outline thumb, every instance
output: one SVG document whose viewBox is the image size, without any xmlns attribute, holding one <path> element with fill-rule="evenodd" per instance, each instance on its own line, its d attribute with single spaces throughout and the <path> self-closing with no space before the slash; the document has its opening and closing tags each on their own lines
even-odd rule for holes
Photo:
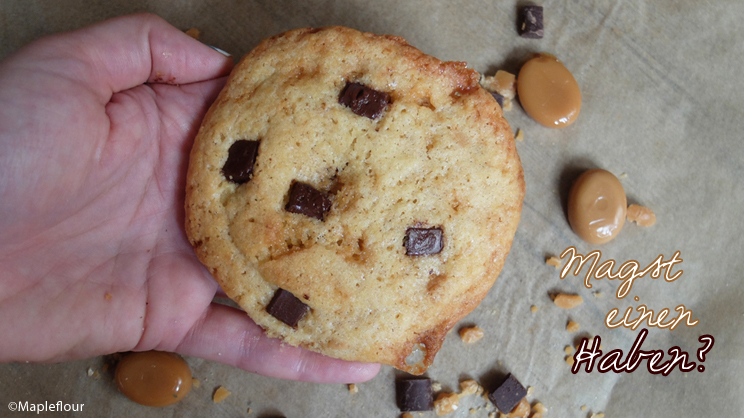
<svg viewBox="0 0 744 418">
<path fill-rule="evenodd" d="M 179 353 L 202 358 L 234 366 L 258 374 L 285 379 L 326 383 L 348 383 L 365 381 L 374 377 L 380 369 L 380 365 L 345 361 L 331 358 L 303 349 L 283 344 L 280 340 L 267 337 L 261 328 L 248 318 L 245 312 L 212 302 L 205 315 L 192 329 L 175 350 Z"/>
</svg>

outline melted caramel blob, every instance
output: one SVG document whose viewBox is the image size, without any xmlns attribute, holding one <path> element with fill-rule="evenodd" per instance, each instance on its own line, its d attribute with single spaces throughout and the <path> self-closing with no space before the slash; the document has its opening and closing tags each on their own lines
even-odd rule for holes
<svg viewBox="0 0 744 418">
<path fill-rule="evenodd" d="M 568 69 L 556 58 L 547 54 L 540 54 L 523 65 L 519 73 L 517 81 L 517 89 L 521 105 L 532 118 L 542 125 L 552 128 L 563 128 L 573 123 L 579 115 L 581 104 L 581 95 L 578 84 Z"/>
<path fill-rule="evenodd" d="M 115 380 L 120 391 L 131 400 L 144 406 L 161 407 L 171 405 L 183 399 L 190 390 L 192 385 L 192 376 L 188 364 L 179 356 L 173 353 L 154 351 L 131 353 L 120 361 L 116 369 Z"/>
<path fill-rule="evenodd" d="M 611 173 L 605 170 L 595 169 L 583 173 L 576 181 L 571 189 L 568 202 L 568 220 L 574 232 L 585 241 L 594 244 L 601 244 L 612 240 L 621 230 L 625 222 L 627 203 L 625 192 L 619 180 Z"/>
</svg>

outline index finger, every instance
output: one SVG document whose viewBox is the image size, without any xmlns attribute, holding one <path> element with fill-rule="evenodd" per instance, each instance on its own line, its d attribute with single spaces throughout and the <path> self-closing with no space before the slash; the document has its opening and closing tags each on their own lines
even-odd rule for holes
<svg viewBox="0 0 744 418">
<path fill-rule="evenodd" d="M 158 16 L 150 14 L 137 14 L 112 19 L 75 31 L 53 36 L 39 43 L 38 48 L 44 48 L 48 58 L 64 55 L 74 60 L 58 60 L 63 64 L 55 69 L 68 77 L 72 77 L 91 88 L 102 103 L 107 103 L 113 94 L 147 82 L 154 83 L 185 84 L 213 79 L 228 74 L 233 64 L 232 59 L 193 39 Z"/>
</svg>

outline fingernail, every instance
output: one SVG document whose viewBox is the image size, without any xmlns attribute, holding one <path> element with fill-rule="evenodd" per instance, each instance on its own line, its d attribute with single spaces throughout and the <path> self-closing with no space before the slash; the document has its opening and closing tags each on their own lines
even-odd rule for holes
<svg viewBox="0 0 744 418">
<path fill-rule="evenodd" d="M 223 50 L 220 49 L 211 45 L 207 44 L 204 44 L 211 48 L 225 56 L 229 57 L 233 56 L 232 55 Z"/>
</svg>

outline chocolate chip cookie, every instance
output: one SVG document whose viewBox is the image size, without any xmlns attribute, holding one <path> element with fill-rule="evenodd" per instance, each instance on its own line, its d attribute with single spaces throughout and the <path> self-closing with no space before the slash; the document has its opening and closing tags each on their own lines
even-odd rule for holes
<svg viewBox="0 0 744 418">
<path fill-rule="evenodd" d="M 412 373 L 421 373 L 431 364 L 447 332 L 482 300 L 502 268 L 518 224 L 524 192 L 523 174 L 511 131 L 496 100 L 478 85 L 479 75 L 461 62 L 443 62 L 419 51 L 398 37 L 375 35 L 341 27 L 298 29 L 267 39 L 240 61 L 202 123 L 191 153 L 186 192 L 186 231 L 197 255 L 224 289 L 268 335 L 336 358 L 389 364 Z"/>
</svg>

